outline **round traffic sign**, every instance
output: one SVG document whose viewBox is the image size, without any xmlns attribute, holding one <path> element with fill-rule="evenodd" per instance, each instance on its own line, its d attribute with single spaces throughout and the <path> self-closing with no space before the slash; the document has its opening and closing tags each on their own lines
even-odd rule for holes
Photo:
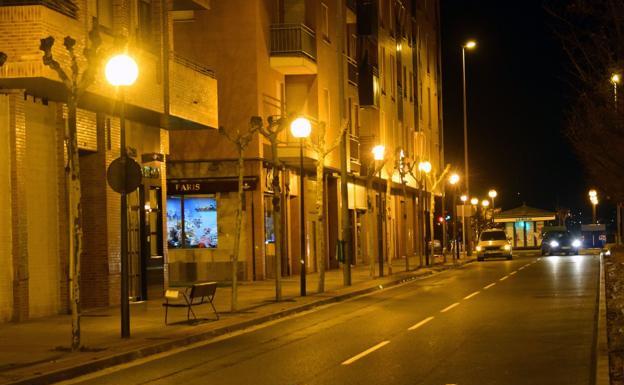
<svg viewBox="0 0 624 385">
<path fill-rule="evenodd" d="M 142 178 L 141 166 L 132 158 L 126 157 L 125 162 L 120 158 L 115 159 L 109 166 L 107 172 L 107 179 L 108 183 L 113 190 L 119 193 L 128 193 L 132 192 L 138 188 L 141 182 Z M 125 182 L 123 176 L 124 170 L 125 168 Z"/>
</svg>

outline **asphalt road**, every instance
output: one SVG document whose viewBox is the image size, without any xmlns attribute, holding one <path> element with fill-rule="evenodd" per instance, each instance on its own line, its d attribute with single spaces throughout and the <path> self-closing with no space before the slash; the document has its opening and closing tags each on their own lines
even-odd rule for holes
<svg viewBox="0 0 624 385">
<path fill-rule="evenodd" d="M 599 260 L 596 256 L 527 257 L 506 261 L 490 261 L 475 263 L 428 278 L 286 319 L 256 330 L 118 370 L 107 370 L 98 377 L 90 376 L 78 384 L 220 384 L 278 385 L 283 384 L 429 384 L 433 385 L 538 384 L 591 384 Z"/>
</svg>

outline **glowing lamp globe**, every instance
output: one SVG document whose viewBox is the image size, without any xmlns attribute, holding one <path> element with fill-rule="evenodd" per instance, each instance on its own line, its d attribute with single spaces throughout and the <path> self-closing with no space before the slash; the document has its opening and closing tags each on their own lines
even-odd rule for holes
<svg viewBox="0 0 624 385">
<path fill-rule="evenodd" d="M 462 195 L 460 198 L 461 201 L 465 203 L 467 200 L 468 202 L 468 196 L 466 195 Z"/>
<path fill-rule="evenodd" d="M 432 167 L 430 162 L 428 161 L 423 161 L 425 162 L 420 162 L 418 166 L 419 170 L 423 172 L 428 174 L 431 171 Z"/>
<path fill-rule="evenodd" d="M 453 185 L 457 184 L 459 182 L 460 178 L 458 174 L 454 173 L 449 178 L 449 183 Z"/>
<path fill-rule="evenodd" d="M 373 147 L 372 151 L 374 160 L 379 161 L 383 160 L 384 158 L 385 150 L 385 146 L 381 145 L 377 145 Z"/>
<path fill-rule="evenodd" d="M 465 45 L 465 48 L 470 49 L 474 49 L 476 46 L 476 42 L 473 40 L 469 40 L 471 41 L 467 41 Z"/>
<path fill-rule="evenodd" d="M 296 119 L 292 122 L 290 127 L 293 137 L 298 138 L 306 138 L 310 136 L 311 130 L 311 124 L 309 120 L 305 118 L 301 117 Z"/>
<path fill-rule="evenodd" d="M 481 203 L 483 207 L 487 208 L 489 206 L 490 202 L 489 200 L 483 200 Z"/>
<path fill-rule="evenodd" d="M 139 73 L 137 63 L 129 56 L 122 53 L 111 58 L 107 63 L 105 69 L 105 75 L 108 82 L 113 86 L 130 86 L 135 83 Z"/>
<path fill-rule="evenodd" d="M 478 205 L 479 202 L 478 198 L 472 198 L 470 201 L 472 205 L 476 205 L 474 206 Z"/>
<path fill-rule="evenodd" d="M 488 196 L 491 198 L 496 198 L 497 196 L 497 191 L 493 189 L 488 192 Z"/>
</svg>

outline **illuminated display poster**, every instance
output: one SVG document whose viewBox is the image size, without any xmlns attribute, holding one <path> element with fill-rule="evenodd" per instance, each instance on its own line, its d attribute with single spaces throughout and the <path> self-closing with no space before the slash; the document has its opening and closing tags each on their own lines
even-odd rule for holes
<svg viewBox="0 0 624 385">
<path fill-rule="evenodd" d="M 168 243 L 169 247 L 174 248 L 216 248 L 218 244 L 217 211 L 217 200 L 213 197 L 194 197 L 188 196 L 184 197 L 174 196 L 170 196 L 167 200 L 167 221 Z"/>
</svg>

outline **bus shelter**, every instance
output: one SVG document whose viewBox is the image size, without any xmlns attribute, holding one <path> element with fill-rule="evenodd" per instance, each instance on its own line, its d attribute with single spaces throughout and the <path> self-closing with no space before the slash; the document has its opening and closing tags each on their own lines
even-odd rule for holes
<svg viewBox="0 0 624 385">
<path fill-rule="evenodd" d="M 556 213 L 528 206 L 524 203 L 522 206 L 509 210 L 498 213 L 494 216 L 494 223 L 503 224 L 508 238 L 512 240 L 512 244 L 514 248 L 539 248 L 541 245 L 543 228 L 556 219 Z"/>
</svg>

